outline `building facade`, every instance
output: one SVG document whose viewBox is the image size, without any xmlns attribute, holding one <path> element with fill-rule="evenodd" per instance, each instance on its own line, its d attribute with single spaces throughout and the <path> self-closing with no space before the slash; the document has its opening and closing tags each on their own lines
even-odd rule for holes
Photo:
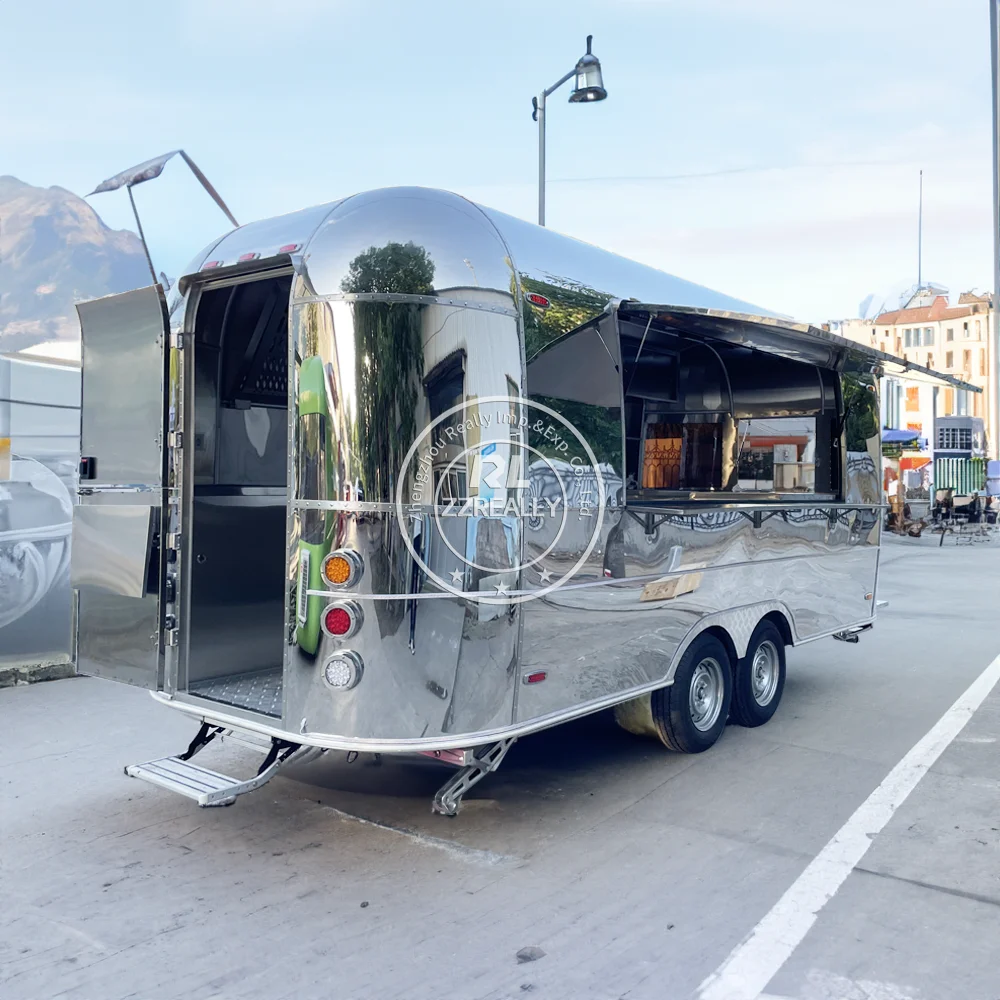
<svg viewBox="0 0 1000 1000">
<path fill-rule="evenodd" d="M 837 325 L 837 332 L 850 339 L 943 373 L 951 374 L 982 389 L 979 394 L 948 387 L 935 390 L 930 386 L 895 378 L 885 378 L 882 389 L 882 422 L 884 427 L 915 431 L 939 448 L 948 446 L 935 437 L 945 432 L 951 442 L 953 422 L 943 421 L 935 429 L 934 418 L 964 417 L 970 430 L 981 428 L 985 435 L 982 445 L 991 456 L 997 457 L 999 427 L 994 427 L 994 401 L 996 391 L 995 360 L 996 340 L 992 320 L 990 295 L 962 294 L 953 306 L 945 295 L 913 296 L 905 308 L 883 313 L 875 318 L 846 320 Z"/>
</svg>

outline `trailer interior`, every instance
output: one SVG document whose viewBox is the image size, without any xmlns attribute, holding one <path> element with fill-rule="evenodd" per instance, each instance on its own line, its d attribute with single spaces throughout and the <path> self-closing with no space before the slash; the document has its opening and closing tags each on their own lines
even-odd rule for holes
<svg viewBox="0 0 1000 1000">
<path fill-rule="evenodd" d="M 282 273 L 203 290 L 198 301 L 194 333 L 193 388 L 188 387 L 186 432 L 193 440 L 187 457 L 184 573 L 188 597 L 186 644 L 180 679 L 190 695 L 276 718 L 281 718 L 285 587 L 288 411 L 288 316 L 291 274 Z"/>
</svg>

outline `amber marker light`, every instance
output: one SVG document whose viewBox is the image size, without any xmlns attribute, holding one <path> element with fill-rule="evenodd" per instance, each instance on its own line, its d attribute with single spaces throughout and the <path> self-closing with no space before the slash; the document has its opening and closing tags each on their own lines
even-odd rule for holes
<svg viewBox="0 0 1000 1000">
<path fill-rule="evenodd" d="M 363 565 L 359 556 L 351 550 L 340 550 L 327 554 L 322 565 L 322 575 L 327 587 L 342 587 L 351 586 L 359 580 L 362 574 Z"/>
</svg>

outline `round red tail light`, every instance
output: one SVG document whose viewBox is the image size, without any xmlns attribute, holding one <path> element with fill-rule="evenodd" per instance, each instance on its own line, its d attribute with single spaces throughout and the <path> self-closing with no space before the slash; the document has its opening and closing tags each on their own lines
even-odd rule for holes
<svg viewBox="0 0 1000 1000">
<path fill-rule="evenodd" d="M 327 631 L 335 636 L 345 636 L 349 631 L 352 623 L 350 614 L 343 608 L 335 607 L 327 611 L 325 620 Z"/>
<path fill-rule="evenodd" d="M 363 614 L 360 607 L 356 603 L 347 601 L 330 604 L 324 609 L 321 622 L 324 633 L 331 638 L 338 639 L 346 639 L 356 634 L 363 622 Z"/>
</svg>

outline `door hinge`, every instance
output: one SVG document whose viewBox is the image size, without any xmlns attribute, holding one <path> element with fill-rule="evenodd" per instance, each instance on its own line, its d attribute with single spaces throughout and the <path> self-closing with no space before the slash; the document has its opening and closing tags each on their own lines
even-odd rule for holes
<svg viewBox="0 0 1000 1000">
<path fill-rule="evenodd" d="M 170 549 L 179 550 L 181 543 L 181 532 L 167 532 L 165 536 L 165 548 Z"/>
<path fill-rule="evenodd" d="M 169 345 L 171 349 L 179 350 L 183 350 L 183 343 L 182 334 L 179 332 L 171 331 L 169 338 Z"/>
<path fill-rule="evenodd" d="M 179 431 L 170 431 L 167 435 L 167 441 L 168 447 L 175 449 L 183 449 L 183 432 Z"/>
</svg>

